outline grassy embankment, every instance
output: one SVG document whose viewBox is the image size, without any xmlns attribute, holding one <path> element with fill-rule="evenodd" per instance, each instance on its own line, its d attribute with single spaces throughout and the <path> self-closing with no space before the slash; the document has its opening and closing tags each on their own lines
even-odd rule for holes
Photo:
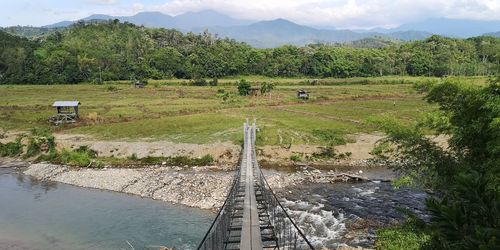
<svg viewBox="0 0 500 250">
<path fill-rule="evenodd" d="M 425 78 L 397 77 L 339 79 L 320 79 L 315 86 L 310 85 L 311 79 L 272 79 L 261 77 L 247 77 L 254 86 L 264 81 L 275 82 L 277 86 L 269 96 L 241 97 L 236 95 L 235 79 L 221 79 L 216 87 L 187 86 L 189 81 L 177 80 L 153 81 L 145 89 L 135 89 L 124 83 L 114 83 L 102 85 L 81 84 L 77 85 L 0 85 L 0 127 L 9 130 L 25 130 L 35 127 L 45 127 L 59 133 L 88 134 L 102 140 L 169 140 L 175 142 L 200 143 L 208 143 L 220 141 L 231 141 L 238 144 L 241 139 L 240 127 L 246 117 L 256 117 L 261 130 L 258 144 L 265 145 L 315 144 L 321 145 L 326 143 L 319 134 L 332 134 L 340 136 L 362 132 L 371 133 L 375 129 L 366 122 L 369 118 L 384 115 L 391 115 L 408 122 L 414 122 L 432 108 L 413 87 L 413 83 L 429 80 Z M 47 123 L 47 118 L 56 112 L 50 105 L 56 100 L 78 100 L 82 103 L 81 110 L 82 121 L 76 124 L 54 127 Z M 311 91 L 311 99 L 306 102 L 296 99 L 296 91 L 302 88 Z M 234 93 L 225 103 L 218 94 L 221 91 Z M 468 78 L 481 84 L 485 78 Z"/>
</svg>

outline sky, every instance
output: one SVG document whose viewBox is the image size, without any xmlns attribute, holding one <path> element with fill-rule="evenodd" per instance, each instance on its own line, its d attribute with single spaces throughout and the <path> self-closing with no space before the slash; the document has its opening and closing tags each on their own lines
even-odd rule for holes
<svg viewBox="0 0 500 250">
<path fill-rule="evenodd" d="M 128 16 L 144 11 L 158 11 L 171 15 L 177 15 L 191 11 L 199 11 L 211 9 L 236 18 L 251 20 L 270 20 L 278 18 L 284 18 L 300 24 L 321 27 L 353 28 L 394 27 L 406 23 L 432 18 L 445 18 L 487 20 L 500 20 L 500 0 L 141 0 L 0 0 L 0 26 L 4 27 L 9 26 L 22 25 L 41 26 L 67 20 L 77 20 L 93 14 L 104 14 L 118 16 Z"/>
</svg>

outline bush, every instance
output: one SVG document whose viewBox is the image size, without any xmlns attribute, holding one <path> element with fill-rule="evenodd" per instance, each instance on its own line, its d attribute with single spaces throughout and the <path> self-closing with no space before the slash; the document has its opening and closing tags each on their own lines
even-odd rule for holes
<svg viewBox="0 0 500 250">
<path fill-rule="evenodd" d="M 429 231 L 426 227 L 425 222 L 419 219 L 414 215 L 409 215 L 409 217 L 405 223 L 401 225 L 385 229 L 379 230 L 377 233 L 377 239 L 375 243 L 377 249 L 398 250 L 403 249 L 407 250 L 412 250 L 425 249 L 430 244 L 431 238 Z"/>
<path fill-rule="evenodd" d="M 193 80 L 191 80 L 190 85 L 195 86 L 207 86 L 208 84 L 208 83 L 205 79 L 201 78 L 197 78 Z"/>
<path fill-rule="evenodd" d="M 293 154 L 290 158 L 290 160 L 294 161 L 295 162 L 300 161 L 301 160 L 301 156 L 297 154 Z"/>
<path fill-rule="evenodd" d="M 312 131 L 312 135 L 316 137 L 322 141 L 327 143 L 328 146 L 333 146 L 346 144 L 348 142 L 347 141 L 344 136 L 344 133 L 340 131 L 332 129 L 328 129 L 320 130 L 316 129 Z"/>
<path fill-rule="evenodd" d="M 35 128 L 31 130 L 31 134 L 28 138 L 28 143 L 26 152 L 25 157 L 32 157 L 37 155 L 43 152 L 48 152 L 54 149 L 56 145 L 55 138 L 52 134 L 50 130 L 46 129 Z"/>
<path fill-rule="evenodd" d="M 243 79 L 242 78 L 238 84 L 238 91 L 239 95 L 244 96 L 248 96 L 250 94 L 250 90 L 251 86 L 246 80 Z"/>
<path fill-rule="evenodd" d="M 114 92 L 118 91 L 118 87 L 117 87 L 114 85 L 110 85 L 106 87 L 106 90 L 110 92 Z"/>
<path fill-rule="evenodd" d="M 134 153 L 130 156 L 126 158 L 133 161 L 139 160 L 138 159 L 137 155 L 138 154 Z"/>
<path fill-rule="evenodd" d="M 210 86 L 218 86 L 218 79 L 217 78 L 213 78 L 209 83 Z"/>
<path fill-rule="evenodd" d="M 100 161 L 96 160 L 97 154 L 94 150 L 91 149 L 86 146 L 82 146 L 75 150 L 62 149 L 60 152 L 56 150 L 51 150 L 48 154 L 39 156 L 36 161 L 46 161 L 57 164 L 64 164 L 82 167 L 102 167 L 104 164 Z"/>
<path fill-rule="evenodd" d="M 21 138 L 19 138 L 15 140 L 17 141 L 7 143 L 5 144 L 0 143 L 0 156 L 3 157 L 15 157 L 21 155 L 21 154 L 23 150 L 23 146 L 21 142 Z"/>
<path fill-rule="evenodd" d="M 437 80 L 429 79 L 424 79 L 426 80 L 421 80 L 414 83 L 413 88 L 418 91 L 417 92 L 421 93 L 425 93 L 429 92 L 432 88 L 434 86 L 437 84 Z"/>
</svg>

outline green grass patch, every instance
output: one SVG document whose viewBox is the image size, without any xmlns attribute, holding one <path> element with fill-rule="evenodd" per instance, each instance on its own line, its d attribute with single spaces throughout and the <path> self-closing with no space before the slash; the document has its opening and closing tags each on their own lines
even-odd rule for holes
<svg viewBox="0 0 500 250">
<path fill-rule="evenodd" d="M 387 250 L 399 250 L 403 249 L 408 250 L 413 250 L 424 249 L 430 244 L 431 238 L 430 232 L 425 223 L 425 222 L 418 218 L 413 214 L 400 210 L 408 216 L 407 220 L 403 224 L 396 226 L 379 230 L 377 233 L 377 239 L 375 243 L 376 249 Z"/>
<path fill-rule="evenodd" d="M 109 83 L 103 86 L 90 84 L 37 86 L 31 85 L 0 85 L 0 127 L 10 130 L 28 130 L 34 127 L 51 129 L 56 132 L 87 134 L 103 140 L 164 140 L 187 143 L 210 143 L 224 141 L 238 143 L 241 138 L 241 127 L 245 118 L 257 118 L 261 133 L 258 140 L 259 145 L 278 145 L 286 147 L 292 144 L 317 144 L 326 146 L 333 140 L 337 144 L 342 143 L 341 138 L 346 135 L 361 132 L 369 133 L 377 129 L 364 122 L 371 116 L 390 115 L 412 124 L 425 113 L 435 108 L 422 100 L 422 95 L 413 86 L 414 82 L 437 81 L 433 78 L 397 77 L 333 79 L 318 79 L 322 84 L 311 85 L 312 78 L 270 78 L 258 76 L 239 76 L 234 78 L 218 79 L 218 86 L 189 86 L 189 80 L 154 80 L 145 88 L 137 89 L 132 86 L 129 81 Z M 81 122 L 69 125 L 53 126 L 46 120 L 57 112 L 50 105 L 57 100 L 77 100 L 81 102 L 80 112 Z M 245 79 L 253 86 L 262 86 L 264 82 L 277 84 L 275 88 L 267 95 L 251 96 L 239 96 L 237 86 L 240 79 Z M 307 89 L 311 95 L 310 101 L 299 100 L 296 95 L 298 89 Z M 330 138 L 318 131 L 336 131 L 335 138 Z M 37 153 L 36 142 L 33 142 L 32 154 Z M 471 78 L 471 81 L 482 81 L 482 78 Z"/>
</svg>

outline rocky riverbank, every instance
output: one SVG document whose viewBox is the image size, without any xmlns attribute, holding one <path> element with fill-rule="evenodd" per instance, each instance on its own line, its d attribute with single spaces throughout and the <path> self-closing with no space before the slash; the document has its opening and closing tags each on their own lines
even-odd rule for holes
<svg viewBox="0 0 500 250">
<path fill-rule="evenodd" d="M 137 195 L 145 197 L 198 208 L 215 210 L 219 208 L 223 203 L 234 176 L 234 171 L 222 171 L 218 166 L 190 167 L 175 167 L 155 166 L 131 169 L 123 168 L 108 168 L 98 169 L 80 168 L 42 163 L 30 165 L 24 170 L 24 174 L 29 175 L 41 180 L 49 180 L 84 187 L 115 191 Z M 270 170 L 264 172 L 272 189 L 277 192 L 282 192 L 293 186 L 297 186 L 305 182 L 312 183 L 332 183 L 338 181 L 345 181 L 352 178 L 361 180 L 367 178 L 359 175 L 321 171 L 316 169 L 302 169 L 304 170 L 292 173 Z"/>
</svg>

